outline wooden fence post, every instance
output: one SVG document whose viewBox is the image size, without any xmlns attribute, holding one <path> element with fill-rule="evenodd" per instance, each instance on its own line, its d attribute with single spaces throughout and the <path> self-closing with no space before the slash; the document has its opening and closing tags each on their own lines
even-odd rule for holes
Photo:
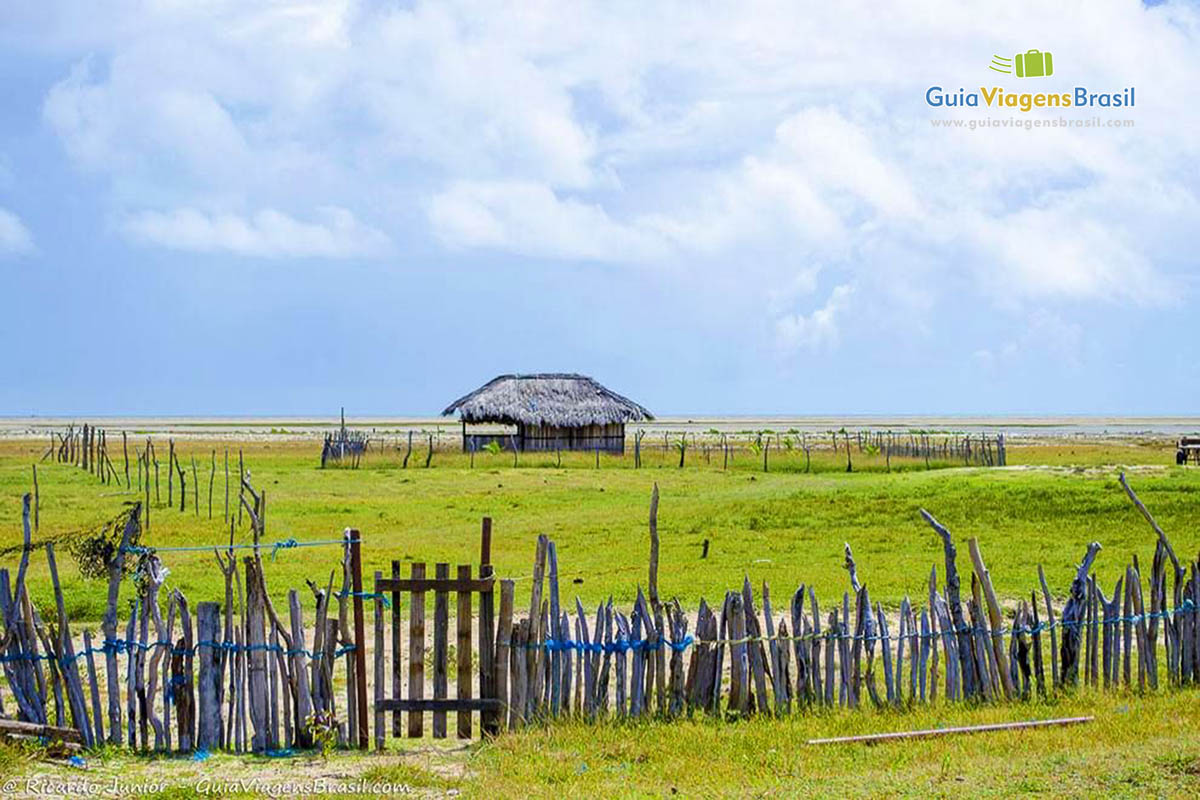
<svg viewBox="0 0 1200 800">
<path fill-rule="evenodd" d="M 250 749 L 255 753 L 264 753 L 267 749 L 267 673 L 265 647 L 266 640 L 265 627 L 265 605 L 262 595 L 262 583 L 257 574 L 257 567 L 252 557 L 245 557 L 244 561 L 247 592 L 246 631 L 246 644 L 248 648 L 248 702 L 253 730 Z"/>
<path fill-rule="evenodd" d="M 489 727 L 484 733 L 498 734 L 504 726 L 507 715 L 509 691 L 509 671 L 514 591 L 514 581 L 504 579 L 501 583 L 501 592 L 499 617 L 495 640 L 494 663 L 493 696 L 502 703 L 489 719 Z"/>
<path fill-rule="evenodd" d="M 220 604 L 215 602 L 200 602 L 197 607 L 198 642 L 197 657 L 199 664 L 199 725 L 197 741 L 197 748 L 205 752 L 219 748 L 221 728 L 221 711 L 219 698 L 221 679 L 220 661 L 221 651 L 215 644 L 218 640 L 220 624 Z"/>
<path fill-rule="evenodd" d="M 496 632 L 494 622 L 495 607 L 493 586 L 489 585 L 480 595 L 478 644 L 479 648 L 479 674 L 480 696 L 483 700 L 497 699 L 495 662 Z M 482 580 L 493 579 L 494 570 L 491 564 L 491 547 L 492 521 L 490 517 L 483 517 L 481 524 L 481 548 L 479 576 Z M 481 732 L 485 735 L 493 735 L 498 732 L 499 709 L 484 709 L 480 718 Z"/>
<path fill-rule="evenodd" d="M 367 712 L 366 662 L 365 643 L 365 627 L 362 586 L 361 539 L 359 530 L 351 528 L 349 533 L 351 556 L 351 565 L 355 638 L 355 666 L 357 690 L 356 694 L 357 720 L 357 740 L 359 749 L 367 750 L 369 746 L 369 722 Z"/>
<path fill-rule="evenodd" d="M 401 593 L 393 590 L 391 598 L 391 608 L 392 630 L 391 636 L 392 656 L 392 696 L 398 699 L 402 696 L 402 687 L 403 683 L 402 636 Z M 392 731 L 393 737 L 398 739 L 403 735 L 402 724 L 402 713 L 396 709 L 392 714 Z M 391 576 L 394 581 L 401 580 L 400 563 L 397 559 L 391 561 Z"/>
<path fill-rule="evenodd" d="M 376 750 L 382 752 L 385 748 L 386 735 L 385 724 L 385 713 L 382 706 L 384 695 L 385 656 L 384 649 L 384 622 L 382 602 L 382 595 L 378 587 L 382 579 L 382 572 L 375 571 L 374 602 L 374 694 L 375 704 L 374 717 Z"/>
<path fill-rule="evenodd" d="M 302 747 L 309 747 L 312 743 L 312 737 L 307 727 L 308 717 L 314 712 L 309 680 L 310 672 L 306 665 L 305 642 L 303 615 L 297 591 L 293 589 L 288 592 L 292 656 L 291 677 L 294 682 L 296 741 Z M 365 719 L 365 715 L 360 717 L 360 722 Z M 365 671 L 363 682 L 365 686 Z"/>
<path fill-rule="evenodd" d="M 192 624 L 186 597 L 181 590 L 176 589 L 174 595 L 179 608 L 182 631 L 182 651 L 183 675 L 182 682 L 174 687 L 174 694 L 176 701 L 180 750 L 185 751 L 192 751 L 195 735 L 195 708 L 194 704 L 193 667 L 194 658 L 192 654 L 194 642 Z"/>
</svg>

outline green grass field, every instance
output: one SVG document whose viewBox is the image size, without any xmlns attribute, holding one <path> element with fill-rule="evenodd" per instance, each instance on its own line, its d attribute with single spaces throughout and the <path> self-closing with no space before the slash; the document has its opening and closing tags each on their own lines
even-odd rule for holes
<svg viewBox="0 0 1200 800">
<path fill-rule="evenodd" d="M 464 455 L 438 452 L 428 470 L 419 451 L 406 471 L 394 460 L 368 460 L 359 470 L 317 468 L 318 443 L 259 441 L 242 445 L 255 486 L 267 490 L 267 539 L 325 540 L 355 526 L 364 534 L 365 571 L 390 570 L 390 560 L 476 563 L 480 517 L 495 519 L 493 561 L 500 576 L 520 578 L 531 572 L 536 534 L 547 533 L 558 542 L 563 593 L 593 605 L 609 595 L 627 606 L 647 573 L 647 512 L 651 486 L 660 485 L 661 593 L 693 609 L 702 597 L 715 601 L 747 575 L 785 597 L 801 582 L 813 585 L 824 604 L 840 596 L 849 583 L 842 565 L 842 542 L 850 542 L 873 598 L 894 607 L 905 594 L 924 597 L 930 566 L 941 563 L 940 543 L 916 512 L 925 507 L 952 530 L 962 546 L 961 567 L 966 572 L 966 538 L 978 537 L 998 592 L 1009 601 L 1035 588 L 1039 562 L 1060 599 L 1089 540 L 1103 543 L 1096 574 L 1109 586 L 1134 552 L 1145 562 L 1153 553 L 1153 535 L 1115 481 L 1122 467 L 1183 556 L 1200 548 L 1200 470 L 1172 467 L 1172 449 L 1164 443 L 1055 444 L 1010 448 L 1008 469 L 924 468 L 924 462 L 895 463 L 889 474 L 880 458 L 855 455 L 855 472 L 845 473 L 845 453 L 814 452 L 809 474 L 802 453 L 773 454 L 769 473 L 751 453 L 740 452 L 729 470 L 691 450 L 686 468 L 677 469 L 678 453 L 647 449 L 645 469 L 631 469 L 632 460 L 603 457 L 597 470 L 591 456 L 524 457 L 515 469 L 510 454 L 477 454 L 473 470 Z M 544 796 L 781 795 L 839 796 L 992 795 L 1039 792 L 1055 796 L 1194 796 L 1200 785 L 1200 695 L 1195 690 L 1158 696 L 1084 694 L 1049 705 L 929 709 L 911 713 L 837 713 L 734 724 L 555 725 L 457 751 L 426 744 L 385 757 L 341 755 L 328 763 L 296 758 L 296 772 L 406 776 L 421 792 Z M 132 496 L 73 467 L 48 463 L 39 466 L 41 538 L 61 537 L 113 517 Z M 197 456 L 204 490 L 200 514 L 155 506 L 143 544 L 167 546 L 224 542 L 222 453 L 227 443 L 182 442 L 184 463 Z M 1087 728 L 1002 734 L 870 747 L 810 748 L 803 741 L 813 736 L 1091 713 L 1098 721 Z M 0 449 L 0 547 L 20 543 L 20 499 L 45 444 L 9 441 Z M 337 548 L 284 550 L 267 566 L 270 589 L 278 595 L 310 578 L 323 583 L 339 564 Z M 170 582 L 196 601 L 219 598 L 222 580 L 210 554 L 165 553 Z M 103 584 L 86 580 L 60 555 L 70 616 L 93 622 L 102 614 Z M 184 775 L 173 763 L 107 753 L 96 768 L 121 774 Z M 8 747 L 0 752 L 0 770 L 10 775 L 50 769 Z M 35 557 L 29 584 L 40 606 L 52 604 L 44 560 Z M 208 520 L 206 463 L 218 446 L 213 520 Z M 256 774 L 255 760 L 215 756 L 222 772 Z M 528 580 L 517 584 L 517 606 L 528 600 Z M 704 539 L 711 541 L 709 558 L 699 558 Z"/>
<path fill-rule="evenodd" d="M 358 527 L 364 538 L 365 574 L 390 569 L 390 560 L 477 563 L 480 518 L 490 514 L 495 524 L 493 559 L 498 576 L 519 578 L 531 572 L 536 534 L 546 533 L 557 541 L 564 592 L 592 605 L 609 595 L 628 605 L 647 576 L 649 494 L 654 483 L 660 485 L 661 592 L 693 609 L 702 596 L 711 600 L 740 585 L 744 574 L 789 594 L 801 581 L 813 585 L 821 597 L 839 597 L 847 585 L 841 545 L 849 541 L 873 598 L 896 606 L 904 595 L 923 596 L 930 566 L 941 561 L 940 542 L 917 513 L 924 507 L 950 528 L 961 543 L 978 536 L 998 591 L 1011 598 L 1035 588 L 1037 564 L 1043 564 L 1055 592 L 1064 594 L 1074 565 L 1092 539 L 1105 545 L 1097 567 L 1105 583 L 1114 581 L 1133 551 L 1144 559 L 1152 554 L 1152 534 L 1116 483 L 1118 469 L 1132 466 L 1134 484 L 1184 554 L 1195 547 L 1200 471 L 1164 466 L 1172 457 L 1164 446 L 1013 448 L 1008 469 L 958 468 L 925 470 L 921 462 L 887 474 L 876 459 L 859 459 L 854 474 L 844 472 L 844 456 L 816 453 L 813 474 L 804 474 L 802 453 L 776 459 L 770 473 L 750 454 L 741 454 L 730 470 L 702 463 L 680 469 L 649 452 L 643 470 L 630 469 L 632 459 L 604 458 L 595 470 L 590 456 L 577 456 L 556 469 L 553 455 L 513 468 L 510 454 L 479 455 L 472 470 L 460 454 L 437 453 L 432 468 L 367 463 L 362 469 L 318 469 L 313 444 L 253 444 L 243 448 L 254 485 L 267 491 L 268 541 L 336 539 L 345 527 Z M 41 537 L 63 536 L 112 518 L 133 495 L 70 466 L 47 463 L 40 465 Z M 207 477 L 202 473 L 201 514 L 154 506 L 143 545 L 176 546 L 229 541 L 223 521 L 223 449 L 218 458 L 213 521 L 207 517 Z M 0 446 L 0 541 L 0 547 L 20 542 L 20 495 L 31 487 L 31 465 L 40 454 L 38 442 Z M 271 589 L 280 593 L 311 578 L 323 583 L 340 558 L 336 548 L 284 550 L 267 568 Z M 220 597 L 222 581 L 210 553 L 163 553 L 173 583 L 195 601 Z M 72 618 L 95 621 L 102 615 L 104 585 L 63 569 Z M 30 577 L 35 596 L 49 596 L 45 566 L 36 559 Z M 209 461 L 209 444 L 181 444 L 185 463 Z M 700 560 L 703 540 L 710 540 L 709 558 Z M 238 542 L 248 537 L 245 525 L 236 532 Z M 167 494 L 164 468 L 161 490 L 164 506 Z"/>
<path fill-rule="evenodd" d="M 501 739 L 476 755 L 477 786 L 500 796 L 529 794 L 580 797 L 644 796 L 843 797 L 1006 797 L 1030 793 L 1053 797 L 1188 797 L 1200 792 L 1200 691 L 1192 690 L 1152 700 L 1086 694 L 1050 704 L 1036 703 L 1023 708 L 936 709 L 905 713 L 835 713 L 733 724 L 702 721 L 624 726 L 571 724 Z M 808 739 L 893 730 L 923 729 L 1027 719 L 1091 715 L 1097 718 L 1085 726 L 982 734 L 871 745 L 805 745 Z"/>
</svg>

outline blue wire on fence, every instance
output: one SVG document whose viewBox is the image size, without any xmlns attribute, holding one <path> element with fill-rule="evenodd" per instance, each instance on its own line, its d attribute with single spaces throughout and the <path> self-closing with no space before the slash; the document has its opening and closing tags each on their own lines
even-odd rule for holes
<svg viewBox="0 0 1200 800">
<path fill-rule="evenodd" d="M 818 641 L 827 638 L 873 642 L 901 638 L 879 634 L 852 634 L 847 630 L 840 633 L 830 631 L 790 636 L 761 636 L 738 639 L 701 639 L 698 643 L 691 634 L 678 641 L 619 638 L 613 642 L 601 643 L 550 638 L 540 643 L 509 644 L 519 649 L 543 649 L 553 653 L 567 651 L 599 653 L 653 652 L 665 646 L 680 654 L 695 644 L 726 645 L 771 642 Z M 301 655 L 317 660 L 325 658 L 325 653 L 298 648 L 290 649 L 274 644 L 237 644 L 233 642 L 201 641 L 188 648 L 178 648 L 169 641 L 139 642 L 120 639 L 106 639 L 100 647 L 86 648 L 57 660 L 64 667 L 89 654 L 130 653 L 135 650 L 146 651 L 159 647 L 169 648 L 174 655 L 195 655 L 202 646 L 232 652 L 277 652 L 288 656 Z M 965 625 L 959 628 L 932 633 L 905 633 L 904 637 L 930 641 L 951 633 L 970 634 L 1031 635 L 1058 628 L 1083 628 L 1088 624 L 1083 620 L 1069 622 L 1060 619 L 1053 622 L 1024 627 L 991 629 Z M 1098 625 L 1137 624 L 1144 620 L 1169 619 L 1185 614 L 1195 614 L 1198 608 L 1191 599 L 1184 599 L 1177 609 L 1115 617 L 1096 621 Z M 0 654 L 0 663 L 55 659 L 50 654 L 17 652 Z M 339 596 L 351 596 L 382 600 L 383 605 L 391 607 L 384 593 L 342 592 Z M 335 659 L 355 650 L 355 645 L 349 643 L 332 653 Z"/>
<path fill-rule="evenodd" d="M 326 653 L 297 648 L 288 649 L 280 645 L 266 644 L 255 644 L 239 645 L 233 642 L 204 641 L 198 642 L 189 648 L 181 648 L 174 646 L 171 642 L 163 640 L 143 643 L 118 639 L 104 641 L 103 646 L 86 648 L 57 660 L 61 666 L 65 667 L 90 654 L 131 653 L 137 649 L 144 652 L 156 648 L 169 648 L 173 655 L 194 655 L 203 647 L 211 648 L 230 652 L 253 652 L 258 651 L 282 653 L 287 656 L 302 655 L 314 660 L 325 659 Z M 0 654 L 0 663 L 20 661 L 32 661 L 55 660 L 55 656 L 39 653 Z M 336 659 L 356 649 L 355 645 L 349 643 L 334 651 L 331 657 Z"/>
<path fill-rule="evenodd" d="M 698 641 L 688 634 L 680 641 L 628 639 L 621 637 L 610 643 L 596 643 L 566 639 L 558 640 L 550 638 L 540 643 L 509 644 L 520 649 L 542 649 L 552 652 L 572 651 L 579 652 L 623 654 L 630 651 L 652 652 L 666 646 L 679 653 L 696 644 L 723 645 L 775 642 L 818 641 L 826 639 L 872 642 L 898 640 L 900 635 L 856 634 L 846 631 L 839 632 L 812 633 L 788 636 L 749 636 L 739 639 L 702 639 Z M 965 625 L 932 633 L 904 633 L 904 639 L 917 638 L 922 641 L 931 641 L 952 633 L 969 634 L 1031 635 L 1058 628 L 1081 629 L 1087 625 L 1086 620 L 1068 621 L 1059 619 L 1051 623 L 1040 622 L 1036 625 L 995 629 Z M 1125 623 L 1136 624 L 1144 620 L 1165 619 L 1196 612 L 1197 606 L 1189 599 L 1184 599 L 1177 609 L 1097 620 L 1097 624 L 1113 626 Z"/>
<path fill-rule="evenodd" d="M 271 543 L 248 543 L 204 545 L 159 547 L 140 545 L 129 545 L 119 548 L 122 552 L 141 555 L 145 554 L 165 552 L 210 552 L 214 550 L 222 552 L 235 549 L 270 549 L 272 561 L 280 550 L 307 547 L 339 545 L 346 545 L 350 540 L 343 539 L 300 542 L 293 538 Z"/>
</svg>

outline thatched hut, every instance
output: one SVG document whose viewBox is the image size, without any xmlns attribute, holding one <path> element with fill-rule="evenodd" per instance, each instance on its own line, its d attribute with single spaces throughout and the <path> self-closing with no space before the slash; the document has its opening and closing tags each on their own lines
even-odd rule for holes
<svg viewBox="0 0 1200 800">
<path fill-rule="evenodd" d="M 520 451 L 597 450 L 612 453 L 623 453 L 625 444 L 625 423 L 654 419 L 646 408 L 582 375 L 558 373 L 502 375 L 454 402 L 443 411 L 444 417 L 458 413 L 462 421 L 464 451 L 486 447 L 491 440 Z M 506 425 L 507 431 L 469 432 L 468 425 Z"/>
</svg>

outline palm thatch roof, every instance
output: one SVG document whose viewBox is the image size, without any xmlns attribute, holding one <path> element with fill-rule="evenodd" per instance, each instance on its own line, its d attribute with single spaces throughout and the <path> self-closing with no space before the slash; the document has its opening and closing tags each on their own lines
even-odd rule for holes
<svg viewBox="0 0 1200 800">
<path fill-rule="evenodd" d="M 524 375 L 510 374 L 497 377 L 473 392 L 455 401 L 441 413 L 447 416 L 457 412 L 465 423 L 495 423 L 576 427 L 655 419 L 647 409 L 631 400 L 606 388 L 591 378 L 583 375 L 563 373 L 541 373 Z"/>
</svg>

